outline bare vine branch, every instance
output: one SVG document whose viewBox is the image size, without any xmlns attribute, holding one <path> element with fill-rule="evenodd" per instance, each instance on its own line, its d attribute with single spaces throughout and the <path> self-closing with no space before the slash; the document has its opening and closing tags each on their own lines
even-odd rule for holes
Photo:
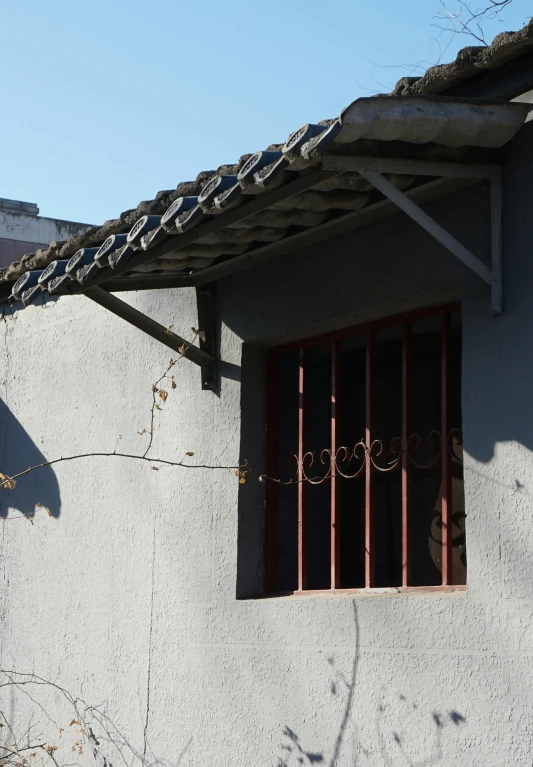
<svg viewBox="0 0 533 767">
<path fill-rule="evenodd" d="M 451 6 L 444 0 L 440 0 L 440 11 L 434 18 L 438 21 L 432 25 L 436 27 L 442 32 L 462 34 L 470 36 L 483 46 L 487 46 L 483 25 L 486 21 L 498 19 L 501 12 L 511 4 L 514 0 L 486 0 L 483 4 L 474 6 L 467 0 L 456 0 L 457 10 L 452 10 Z"/>
<path fill-rule="evenodd" d="M 152 386 L 152 402 L 150 414 L 150 420 L 149 439 L 148 446 L 143 454 L 143 458 L 147 456 L 153 444 L 155 424 L 155 414 L 156 410 L 162 410 L 160 402 L 166 403 L 168 395 L 168 390 L 161 387 L 162 382 L 166 379 L 170 381 L 170 385 L 172 389 L 176 389 L 176 384 L 174 376 L 169 376 L 170 371 L 177 363 L 181 359 L 186 356 L 189 349 L 192 345 L 192 341 L 184 344 L 178 349 L 180 356 L 176 359 L 171 358 L 167 368 L 157 381 Z M 205 333 L 193 327 L 191 329 L 195 335 L 205 340 Z M 139 432 L 140 436 L 146 433 L 146 428 Z M 167 326 L 167 332 L 171 332 L 172 325 Z"/>
<path fill-rule="evenodd" d="M 18 694 L 29 699 L 33 708 L 40 710 L 47 720 L 47 740 L 41 733 L 30 739 L 29 731 L 17 739 L 14 735 L 14 728 L 0 706 L 0 767 L 37 767 L 37 755 L 41 755 L 40 767 L 78 767 L 78 757 L 89 753 L 100 767 L 112 767 L 116 757 L 126 767 L 131 767 L 136 762 L 145 767 L 178 767 L 185 753 L 187 745 L 175 759 L 150 759 L 129 741 L 102 707 L 90 704 L 81 697 L 75 696 L 58 683 L 31 673 L 23 673 L 8 669 L 0 669 L 0 689 L 4 688 L 11 693 L 11 697 Z M 68 715 L 65 722 L 58 721 L 47 711 L 45 702 L 38 697 L 48 690 L 60 695 L 67 706 Z M 65 760 L 65 752 L 74 758 Z M 27 741 L 22 743 L 27 734 Z"/>
<path fill-rule="evenodd" d="M 58 463 L 93 457 L 119 458 L 130 459 L 145 461 L 151 464 L 158 464 L 189 469 L 233 470 L 238 471 L 246 470 L 247 462 L 241 465 L 221 465 L 199 464 L 191 464 L 187 463 L 183 460 L 179 461 L 172 461 L 167 459 L 151 458 L 144 455 L 141 455 L 113 452 L 92 452 L 61 457 L 56 459 L 38 464 L 20 472 L 10 476 L 0 474 L 0 488 L 14 489 L 18 479 L 36 470 L 51 466 Z M 153 470 L 158 470 L 156 466 L 152 465 Z"/>
<path fill-rule="evenodd" d="M 118 452 L 115 448 L 112 452 L 96 451 L 61 457 L 32 466 L 13 475 L 0 474 L 0 489 L 14 490 L 18 479 L 34 471 L 60 463 L 92 457 L 119 458 L 136 460 L 148 462 L 153 470 L 160 470 L 155 464 L 192 469 L 233 470 L 238 477 L 241 484 L 245 482 L 248 471 L 247 460 L 242 464 L 234 465 L 188 464 L 185 459 L 194 455 L 193 451 L 187 451 L 181 461 L 173 461 L 168 459 L 148 457 L 148 453 L 153 446 L 155 411 L 162 409 L 158 401 L 165 403 L 168 396 L 168 390 L 160 387 L 165 378 L 169 380 L 172 390 L 177 387 L 173 376 L 169 376 L 170 370 L 186 355 L 191 343 L 185 343 L 179 350 L 180 355 L 177 360 L 171 358 L 165 371 L 152 386 L 152 395 L 151 418 L 148 446 L 142 455 Z M 205 340 L 203 331 L 192 328 L 194 334 Z M 141 435 L 146 434 L 147 429 L 137 432 Z M 36 504 L 36 509 L 41 505 Z"/>
<path fill-rule="evenodd" d="M 169 376 L 169 372 L 177 363 L 181 359 L 187 354 L 189 345 L 184 345 L 180 350 L 180 357 L 177 359 L 170 359 L 167 369 L 152 386 L 152 400 L 150 420 L 149 439 L 148 446 L 143 454 L 143 458 L 147 456 L 153 444 L 155 424 L 155 414 L 156 410 L 161 410 L 161 406 L 158 402 L 158 397 L 163 403 L 167 401 L 168 393 L 166 389 L 161 388 L 161 384 L 165 379 L 169 379 L 171 383 L 171 388 L 176 388 L 176 384 L 173 376 Z M 139 434 L 144 434 L 146 430 L 143 429 Z"/>
</svg>

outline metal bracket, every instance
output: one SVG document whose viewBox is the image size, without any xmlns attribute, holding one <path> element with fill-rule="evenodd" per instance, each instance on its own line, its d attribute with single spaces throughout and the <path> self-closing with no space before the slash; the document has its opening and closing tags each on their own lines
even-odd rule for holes
<svg viewBox="0 0 533 767">
<path fill-rule="evenodd" d="M 211 388 L 204 385 L 204 381 L 214 380 L 215 361 L 214 357 L 206 348 L 202 348 L 202 340 L 199 348 L 192 345 L 186 340 L 169 329 L 163 326 L 122 300 L 100 287 L 92 286 L 85 291 L 85 295 L 96 303 L 176 352 L 181 353 L 186 349 L 184 356 L 189 360 L 202 368 L 202 388 Z"/>
<path fill-rule="evenodd" d="M 216 372 L 216 344 L 215 309 L 214 305 L 215 291 L 214 286 L 208 285 L 196 288 L 196 296 L 199 331 L 203 334 L 199 336 L 200 342 L 200 349 L 210 356 L 209 357 L 214 361 L 208 365 L 201 365 L 202 381 L 202 389 L 207 390 L 214 390 L 216 387 L 217 370 Z"/>
<path fill-rule="evenodd" d="M 503 275 L 502 240 L 502 175 L 500 166 L 492 164 L 466 164 L 392 158 L 377 158 L 332 156 L 325 159 L 324 165 L 328 169 L 336 170 L 341 167 L 348 171 L 356 172 L 365 178 L 386 197 L 416 222 L 491 287 L 491 308 L 496 315 L 503 311 L 503 301 L 502 280 Z M 417 175 L 482 179 L 490 180 L 491 236 L 490 268 L 484 263 L 399 189 L 381 174 L 393 173 Z"/>
</svg>

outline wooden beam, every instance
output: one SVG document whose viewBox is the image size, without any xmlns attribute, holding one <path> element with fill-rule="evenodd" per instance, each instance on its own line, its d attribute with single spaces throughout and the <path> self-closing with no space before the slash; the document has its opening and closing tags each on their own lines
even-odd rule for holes
<svg viewBox="0 0 533 767">
<path fill-rule="evenodd" d="M 151 275 L 150 273 L 142 274 L 138 273 L 128 277 L 122 277 L 108 281 L 105 286 L 105 289 L 112 293 L 121 292 L 155 290 L 181 288 L 184 287 L 184 281 L 189 280 L 189 275 L 185 274 L 170 274 L 166 276 L 159 274 Z"/>
<path fill-rule="evenodd" d="M 205 286 L 196 289 L 196 294 L 199 338 L 199 346 L 202 351 L 206 352 L 215 363 L 206 366 L 202 366 L 202 389 L 212 390 L 216 389 L 216 322 L 214 302 L 215 296 L 215 286 Z"/>
<path fill-rule="evenodd" d="M 453 254 L 465 265 L 475 273 L 483 280 L 490 285 L 492 284 L 491 270 L 476 256 L 402 192 L 380 174 L 375 172 L 360 173 L 371 182 L 375 187 L 423 228 L 442 245 Z"/>
<path fill-rule="evenodd" d="M 203 285 L 288 254 L 294 251 L 373 223 L 398 212 L 398 207 L 388 199 L 385 199 L 354 212 L 313 227 L 275 243 L 270 243 L 242 255 L 231 258 L 223 262 L 189 274 L 160 275 L 141 274 L 124 277 L 119 274 L 112 273 L 110 280 L 106 284 L 106 290 L 112 292 L 170 289 Z M 408 190 L 404 194 L 414 202 L 423 204 L 477 182 L 473 179 L 461 178 L 438 178 Z M 5 288 L 6 298 L 10 294 L 12 283 L 8 283 Z M 79 292 L 84 289 L 79 285 Z"/>
<path fill-rule="evenodd" d="M 393 158 L 362 157 L 339 155 L 327 155 L 323 157 L 322 164 L 325 169 L 332 170 L 341 170 L 361 173 L 372 172 L 430 176 L 460 178 L 483 179 L 491 178 L 493 171 L 496 166 L 488 164 L 475 164 L 428 160 Z"/>
<path fill-rule="evenodd" d="M 361 226 L 367 225 L 398 212 L 398 208 L 392 201 L 385 199 L 362 209 L 304 231 L 280 241 L 253 250 L 243 255 L 195 272 L 189 276 L 183 278 L 183 286 L 193 285 L 197 286 L 226 277 L 243 270 L 266 262 L 305 247 L 313 245 L 332 237 L 338 236 Z M 445 179 L 440 178 L 409 190 L 405 193 L 408 198 L 419 203 L 424 203 L 473 183 L 472 179 Z"/>
<path fill-rule="evenodd" d="M 85 295 L 96 303 L 171 349 L 179 353 L 183 353 L 183 347 L 187 349 L 185 356 L 192 362 L 203 367 L 213 366 L 215 361 L 213 357 L 200 349 L 192 345 L 183 338 L 148 317 L 133 307 L 102 288 L 96 286 L 92 286 L 85 291 Z"/>
</svg>

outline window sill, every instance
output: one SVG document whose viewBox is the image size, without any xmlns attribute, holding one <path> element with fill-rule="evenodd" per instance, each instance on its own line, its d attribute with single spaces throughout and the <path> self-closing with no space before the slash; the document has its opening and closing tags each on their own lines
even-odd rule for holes
<svg viewBox="0 0 533 767">
<path fill-rule="evenodd" d="M 262 599 L 291 598 L 336 597 L 359 598 L 401 596 L 420 596 L 436 594 L 442 595 L 455 594 L 465 594 L 467 591 L 467 585 L 456 585 L 454 586 L 430 586 L 408 587 L 395 587 L 364 589 L 330 589 L 297 591 L 273 593 L 260 597 Z"/>
</svg>

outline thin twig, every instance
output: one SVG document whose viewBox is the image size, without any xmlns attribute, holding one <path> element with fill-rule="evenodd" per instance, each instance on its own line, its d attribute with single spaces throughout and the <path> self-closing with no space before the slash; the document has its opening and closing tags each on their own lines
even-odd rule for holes
<svg viewBox="0 0 533 767">
<path fill-rule="evenodd" d="M 199 464 L 188 464 L 183 461 L 172 461 L 164 459 L 146 457 L 145 455 L 141 455 L 113 452 L 90 452 L 86 453 L 61 457 L 53 460 L 32 466 L 25 470 L 3 479 L 0 483 L 0 489 L 15 480 L 39 469 L 51 466 L 58 463 L 93 457 L 103 457 L 110 458 L 117 457 L 145 461 L 151 464 L 158 464 L 191 469 L 232 470 L 243 470 L 247 465 L 246 460 L 244 465 L 221 465 Z"/>
<path fill-rule="evenodd" d="M 14 756 L 17 756 L 24 751 L 33 750 L 40 748 L 44 748 L 46 745 L 45 743 L 41 744 L 32 745 L 22 748 L 16 750 L 18 751 L 13 751 L 5 745 L 0 744 L 0 749 Z M 0 755 L 0 761 L 4 759 L 4 757 Z"/>
<path fill-rule="evenodd" d="M 79 745 L 83 744 L 83 749 L 89 747 L 92 751 L 94 757 L 98 759 L 102 767 L 110 767 L 111 763 L 108 756 L 100 748 L 100 742 L 104 742 L 112 746 L 124 762 L 125 767 L 130 767 L 134 763 L 128 760 L 123 750 L 127 751 L 129 755 L 144 765 L 149 764 L 132 744 L 122 735 L 108 715 L 96 707 L 88 704 L 81 698 L 75 697 L 63 687 L 55 682 L 43 678 L 33 673 L 25 673 L 2 669 L 0 673 L 9 681 L 0 683 L 0 687 L 10 686 L 28 696 L 25 686 L 49 687 L 54 689 L 60 693 L 72 708 L 73 718 L 71 725 L 76 724 L 81 728 L 76 732 L 81 735 Z M 60 766 L 54 754 L 55 747 L 40 743 L 27 748 L 40 749 L 46 753 L 48 759 L 57 767 L 69 767 L 63 762 Z M 3 760 L 0 756 L 0 764 L 30 764 L 24 757 L 19 757 L 20 761 L 14 762 Z M 29 697 L 45 713 L 50 722 L 55 722 L 38 702 Z M 104 734 L 94 732 L 93 728 L 95 724 L 102 728 Z M 15 749 L 20 751 L 28 749 L 20 749 L 16 743 Z M 6 744 L 7 748 L 1 746 L 7 751 L 10 746 Z M 5 719 L 5 715 L 0 711 L 1 716 Z M 13 756 L 18 756 L 15 750 Z M 79 764 L 75 761 L 72 765 Z"/>
<path fill-rule="evenodd" d="M 151 448 L 153 443 L 155 423 L 155 413 L 156 409 L 161 409 L 157 401 L 157 395 L 165 403 L 168 394 L 165 390 L 160 390 L 160 385 L 163 380 L 169 378 L 168 374 L 178 361 L 184 358 L 192 344 L 192 342 L 184 343 L 178 350 L 180 356 L 176 359 L 170 359 L 167 369 L 152 386 L 152 401 L 150 421 L 149 438 L 148 445 L 142 457 L 146 457 Z M 175 389 L 174 377 L 171 377 L 171 385 Z M 195 335 L 199 335 L 202 331 L 195 331 Z M 161 396 L 163 391 L 164 397 Z"/>
<path fill-rule="evenodd" d="M 451 26 L 442 27 L 438 24 L 432 24 L 444 32 L 468 35 L 484 46 L 488 45 L 482 25 L 488 19 L 497 20 L 502 10 L 510 5 L 513 0 L 486 0 L 484 4 L 474 9 L 466 0 L 457 0 L 459 11 L 454 13 L 443 0 L 440 1 L 441 10 L 434 18 L 444 22 L 448 22 Z"/>
<path fill-rule="evenodd" d="M 167 378 L 170 371 L 175 365 L 178 360 L 170 359 L 169 364 L 166 370 L 156 382 L 152 386 L 152 395 L 151 418 L 149 434 L 149 443 L 142 457 L 146 457 L 153 444 L 154 432 L 155 411 L 159 407 L 156 399 L 160 391 L 160 385 L 163 380 Z M 183 353 L 179 359 L 180 359 L 186 354 L 186 348 Z"/>
</svg>

